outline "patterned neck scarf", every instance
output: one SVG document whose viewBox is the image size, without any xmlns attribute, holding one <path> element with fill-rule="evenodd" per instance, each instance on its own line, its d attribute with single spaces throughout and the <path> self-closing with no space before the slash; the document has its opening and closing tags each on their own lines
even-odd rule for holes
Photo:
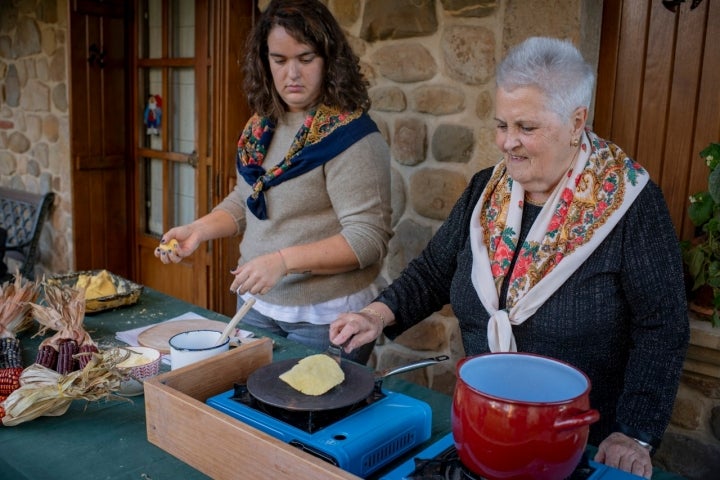
<svg viewBox="0 0 720 480">
<path fill-rule="evenodd" d="M 335 157 L 357 141 L 369 134 L 378 131 L 376 124 L 367 114 L 360 110 L 348 112 L 322 105 L 308 113 L 289 150 L 281 162 L 266 171 L 262 166 L 275 130 L 275 124 L 268 118 L 255 114 L 249 119 L 238 141 L 236 163 L 238 172 L 253 189 L 253 193 L 246 201 L 251 212 L 261 220 L 268 219 L 264 191 L 285 181 L 296 177 L 321 165 Z"/>
<path fill-rule="evenodd" d="M 546 202 L 522 245 L 517 245 L 522 216 L 525 192 L 522 186 L 508 176 L 503 161 L 497 165 L 477 204 L 471 221 L 470 234 L 473 256 L 472 281 L 480 299 L 489 314 L 488 339 L 491 351 L 518 351 L 511 326 L 520 324 L 532 315 L 580 266 L 592 253 L 620 220 L 650 178 L 647 172 L 615 145 L 586 130 L 583 136 L 578 157 Z M 505 310 L 499 310 L 499 293 L 504 280 L 509 273 L 510 277 Z M 517 247 L 519 250 L 513 271 L 509 271 Z"/>
</svg>

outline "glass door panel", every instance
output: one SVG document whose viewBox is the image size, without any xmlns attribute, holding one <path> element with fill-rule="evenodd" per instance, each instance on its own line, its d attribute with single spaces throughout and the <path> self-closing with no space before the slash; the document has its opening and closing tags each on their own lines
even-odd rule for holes
<svg viewBox="0 0 720 480">
<path fill-rule="evenodd" d="M 139 70 L 139 97 L 144 103 L 138 107 L 142 110 L 142 121 L 138 124 L 140 129 L 138 137 L 140 141 L 140 146 L 154 150 L 163 150 L 163 137 L 165 118 L 163 95 L 163 69 L 159 68 L 145 68 Z"/>
<path fill-rule="evenodd" d="M 175 68 L 170 70 L 172 98 L 172 133 L 170 150 L 181 153 L 189 154 L 195 150 L 196 143 L 195 138 L 195 73 L 193 68 Z"/>
<path fill-rule="evenodd" d="M 188 164 L 180 163 L 173 163 L 173 187 L 174 195 L 173 202 L 174 208 L 173 225 L 183 225 L 191 222 L 196 218 L 195 205 L 196 201 L 195 188 L 195 169 Z"/>
<path fill-rule="evenodd" d="M 145 179 L 144 192 L 145 190 L 145 216 L 147 220 L 144 231 L 152 235 L 161 236 L 164 232 L 163 204 L 164 188 L 163 161 L 156 159 L 145 158 L 143 161 L 144 165 Z"/>
<path fill-rule="evenodd" d="M 201 210 L 198 197 L 202 195 L 204 204 L 205 191 L 202 186 L 207 184 L 207 167 L 198 168 L 199 162 L 207 156 L 196 153 L 208 142 L 199 140 L 208 120 L 203 105 L 196 106 L 196 98 L 205 98 L 207 60 L 206 47 L 200 53 L 195 52 L 210 32 L 206 25 L 203 32 L 196 32 L 197 17 L 207 19 L 208 2 L 201 0 L 137 0 L 138 21 L 137 25 L 138 39 L 136 66 L 136 102 L 138 125 L 136 132 L 137 189 L 138 213 L 136 224 L 139 280 L 149 287 L 188 301 L 205 303 L 207 296 L 207 272 L 208 255 L 205 249 L 199 249 L 176 265 L 165 265 L 155 258 L 153 253 L 162 235 L 173 227 L 192 222 Z"/>
<path fill-rule="evenodd" d="M 170 28 L 172 56 L 176 58 L 191 58 L 195 56 L 195 44 L 194 40 L 195 28 L 195 5 L 194 1 L 180 0 L 172 0 L 171 5 L 172 18 Z"/>
<path fill-rule="evenodd" d="M 139 29 L 138 54 L 138 58 L 162 58 L 162 0 L 146 0 L 140 2 L 141 22 L 142 28 Z"/>
</svg>

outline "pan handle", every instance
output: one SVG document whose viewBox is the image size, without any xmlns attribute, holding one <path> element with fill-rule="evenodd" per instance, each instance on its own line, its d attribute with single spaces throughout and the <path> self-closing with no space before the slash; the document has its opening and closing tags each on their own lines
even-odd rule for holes
<svg viewBox="0 0 720 480">
<path fill-rule="evenodd" d="M 426 358 L 403 366 L 390 368 L 377 373 L 376 376 L 376 383 L 389 376 L 402 373 L 421 368 L 441 362 L 449 359 L 449 356 L 445 355 L 441 355 L 439 356 Z"/>
</svg>

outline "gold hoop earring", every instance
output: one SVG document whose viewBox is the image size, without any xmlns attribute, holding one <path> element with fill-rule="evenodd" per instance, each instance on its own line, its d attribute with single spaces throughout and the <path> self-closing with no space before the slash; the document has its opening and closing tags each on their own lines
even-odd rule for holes
<svg viewBox="0 0 720 480">
<path fill-rule="evenodd" d="M 579 140 L 580 139 L 576 138 L 572 140 L 571 145 L 573 147 L 577 147 L 579 144 Z"/>
</svg>

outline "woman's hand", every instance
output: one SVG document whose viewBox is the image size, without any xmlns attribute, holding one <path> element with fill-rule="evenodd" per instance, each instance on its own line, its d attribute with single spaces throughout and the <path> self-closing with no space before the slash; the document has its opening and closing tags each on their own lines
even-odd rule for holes
<svg viewBox="0 0 720 480">
<path fill-rule="evenodd" d="M 184 258 L 192 254 L 200 244 L 201 240 L 195 230 L 189 225 L 186 225 L 178 227 L 174 227 L 164 234 L 161 240 L 161 245 L 154 250 L 154 255 L 166 264 L 173 263 L 178 263 Z M 178 242 L 174 248 L 163 248 L 160 246 L 169 245 L 173 239 Z"/>
<path fill-rule="evenodd" d="M 349 353 L 358 348 L 378 338 L 389 323 L 392 313 L 386 305 L 376 302 L 367 307 L 359 312 L 340 314 L 336 320 L 330 325 L 329 332 L 330 342 L 336 345 L 343 345 L 346 352 Z"/>
<path fill-rule="evenodd" d="M 230 287 L 230 291 L 240 294 L 249 293 L 255 295 L 259 294 L 263 295 L 269 292 L 288 271 L 283 255 L 279 250 L 275 252 L 257 257 L 246 263 L 237 267 L 231 272 L 235 277 Z"/>
<path fill-rule="evenodd" d="M 614 432 L 607 437 L 600 445 L 594 460 L 614 468 L 620 469 L 648 479 L 652 477 L 652 465 L 650 453 L 647 449 L 640 445 L 633 439 L 619 432 Z"/>
</svg>

